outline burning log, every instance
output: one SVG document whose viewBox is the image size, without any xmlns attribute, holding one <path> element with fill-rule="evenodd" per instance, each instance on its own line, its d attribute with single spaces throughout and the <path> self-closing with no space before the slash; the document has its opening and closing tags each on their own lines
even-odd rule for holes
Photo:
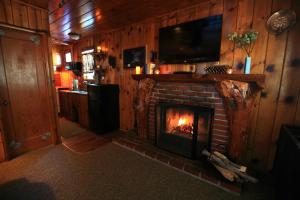
<svg viewBox="0 0 300 200">
<path fill-rule="evenodd" d="M 246 182 L 257 183 L 258 181 L 256 178 L 252 177 L 246 173 L 247 168 L 245 166 L 241 166 L 234 163 L 227 159 L 227 157 L 222 154 L 218 152 L 211 153 L 206 150 L 202 150 L 202 154 L 208 157 L 208 159 L 224 177 L 230 181 Z"/>
<path fill-rule="evenodd" d="M 187 134 L 188 135 L 193 134 L 193 127 L 188 125 L 183 125 L 175 127 L 172 131 L 172 134 L 181 133 Z"/>
</svg>

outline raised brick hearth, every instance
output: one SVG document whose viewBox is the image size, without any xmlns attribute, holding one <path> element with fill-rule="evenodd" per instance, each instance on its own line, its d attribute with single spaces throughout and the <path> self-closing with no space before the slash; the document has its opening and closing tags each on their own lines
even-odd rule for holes
<svg viewBox="0 0 300 200">
<path fill-rule="evenodd" d="M 229 141 L 229 130 L 228 119 L 226 114 L 223 100 L 220 96 L 216 89 L 214 84 L 185 83 L 167 82 L 157 82 L 153 89 L 151 97 L 149 106 L 148 127 L 147 138 L 154 141 L 155 139 L 155 111 L 157 103 L 165 102 L 184 105 L 201 106 L 207 107 L 214 108 L 215 112 L 214 115 L 214 119 L 212 123 L 212 141 L 211 146 L 212 150 L 216 150 L 220 152 L 226 153 Z"/>
</svg>

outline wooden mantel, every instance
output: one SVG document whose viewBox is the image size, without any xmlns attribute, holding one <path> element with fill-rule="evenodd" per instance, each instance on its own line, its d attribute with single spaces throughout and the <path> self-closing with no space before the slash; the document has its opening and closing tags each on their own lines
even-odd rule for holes
<svg viewBox="0 0 300 200">
<path fill-rule="evenodd" d="M 263 87 L 265 80 L 265 75 L 261 74 L 209 74 L 205 75 L 187 74 L 162 74 L 158 75 L 150 74 L 148 75 L 132 75 L 132 79 L 139 81 L 147 78 L 162 82 L 169 82 L 200 83 L 213 83 L 222 81 L 226 80 L 230 80 L 257 84 L 259 87 Z"/>
</svg>

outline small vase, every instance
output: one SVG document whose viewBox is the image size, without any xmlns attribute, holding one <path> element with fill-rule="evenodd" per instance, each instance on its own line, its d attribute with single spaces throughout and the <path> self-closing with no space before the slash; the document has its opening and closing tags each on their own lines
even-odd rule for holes
<svg viewBox="0 0 300 200">
<path fill-rule="evenodd" d="M 244 73 L 246 74 L 250 74 L 251 70 L 251 57 L 247 56 L 245 59 L 245 64 Z"/>
</svg>

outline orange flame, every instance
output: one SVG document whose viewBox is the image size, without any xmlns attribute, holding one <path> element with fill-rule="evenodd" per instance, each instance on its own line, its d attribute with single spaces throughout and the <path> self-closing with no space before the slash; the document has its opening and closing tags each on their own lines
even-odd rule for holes
<svg viewBox="0 0 300 200">
<path fill-rule="evenodd" d="M 178 126 L 182 126 L 186 124 L 186 119 L 184 118 L 180 118 L 178 122 Z"/>
</svg>

